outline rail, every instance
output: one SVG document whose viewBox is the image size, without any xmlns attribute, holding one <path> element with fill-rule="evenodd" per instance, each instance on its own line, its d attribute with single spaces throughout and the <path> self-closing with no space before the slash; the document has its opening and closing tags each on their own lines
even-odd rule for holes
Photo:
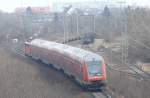
<svg viewBox="0 0 150 98">
<path fill-rule="evenodd" d="M 102 89 L 101 92 L 93 92 L 92 94 L 94 98 L 112 98 L 112 94 L 109 94 L 111 93 L 107 90 L 109 89 Z"/>
</svg>

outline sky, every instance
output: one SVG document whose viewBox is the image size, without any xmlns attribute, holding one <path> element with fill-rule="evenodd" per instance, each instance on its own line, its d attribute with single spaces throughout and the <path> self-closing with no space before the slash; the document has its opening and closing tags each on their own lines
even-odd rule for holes
<svg viewBox="0 0 150 98">
<path fill-rule="evenodd" d="M 54 4 L 56 1 L 56 3 L 60 2 L 58 3 L 65 2 L 81 2 L 94 1 L 109 2 L 118 2 L 122 1 L 127 3 L 126 4 L 138 6 L 145 6 L 150 8 L 150 0 L 0 0 L 1 4 L 0 2 L 0 10 L 7 12 L 13 12 L 15 8 L 20 7 L 35 6 L 51 6 L 53 2 Z"/>
</svg>

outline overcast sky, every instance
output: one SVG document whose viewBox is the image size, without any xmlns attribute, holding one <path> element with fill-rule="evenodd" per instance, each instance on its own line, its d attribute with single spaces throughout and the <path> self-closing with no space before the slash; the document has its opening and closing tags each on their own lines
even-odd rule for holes
<svg viewBox="0 0 150 98">
<path fill-rule="evenodd" d="M 81 2 L 92 1 L 96 1 L 111 2 L 115 2 L 124 1 L 128 4 L 130 5 L 145 6 L 150 8 L 150 0 L 0 0 L 1 4 L 0 2 L 0 9 L 3 11 L 11 12 L 14 11 L 15 8 L 17 7 L 26 6 L 24 7 L 29 6 L 48 6 L 55 2 L 61 2 L 59 3 L 64 2 Z"/>
</svg>

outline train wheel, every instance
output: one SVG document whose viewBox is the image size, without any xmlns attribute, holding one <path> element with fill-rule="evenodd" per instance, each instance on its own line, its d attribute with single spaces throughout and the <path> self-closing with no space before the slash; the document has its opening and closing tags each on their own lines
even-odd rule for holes
<svg viewBox="0 0 150 98">
<path fill-rule="evenodd" d="M 87 85 L 86 85 L 83 83 L 81 83 L 80 86 L 81 87 L 83 91 L 88 91 L 88 89 Z"/>
<path fill-rule="evenodd" d="M 41 59 L 38 59 L 37 62 L 41 63 L 42 62 Z"/>
<path fill-rule="evenodd" d="M 64 70 L 61 68 L 60 67 L 59 71 L 64 74 Z"/>
<path fill-rule="evenodd" d="M 55 67 L 51 64 L 46 64 L 49 66 L 47 67 L 53 68 Z"/>
<path fill-rule="evenodd" d="M 70 75 L 70 79 L 74 81 L 76 81 L 75 77 L 72 75 Z"/>
</svg>

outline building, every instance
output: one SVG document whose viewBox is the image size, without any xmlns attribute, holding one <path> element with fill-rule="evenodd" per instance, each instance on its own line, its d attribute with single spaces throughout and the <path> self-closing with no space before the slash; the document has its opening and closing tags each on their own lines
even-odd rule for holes
<svg viewBox="0 0 150 98">
<path fill-rule="evenodd" d="M 49 7 L 23 7 L 17 8 L 16 7 L 15 12 L 17 15 L 21 15 L 26 16 L 30 18 L 32 22 L 38 23 L 47 22 L 51 21 L 52 19 L 51 14 L 50 16 L 52 9 L 51 11 L 51 7 L 47 6 Z"/>
<path fill-rule="evenodd" d="M 49 7 L 20 7 L 15 9 L 15 13 L 20 14 L 24 14 L 28 12 L 29 11 L 30 11 L 34 14 L 40 14 L 38 13 L 43 14 L 41 13 L 46 14 L 47 14 L 51 12 L 51 7 L 47 6 Z"/>
<path fill-rule="evenodd" d="M 141 66 L 142 70 L 147 72 L 150 73 L 150 63 L 143 63 Z"/>
</svg>

